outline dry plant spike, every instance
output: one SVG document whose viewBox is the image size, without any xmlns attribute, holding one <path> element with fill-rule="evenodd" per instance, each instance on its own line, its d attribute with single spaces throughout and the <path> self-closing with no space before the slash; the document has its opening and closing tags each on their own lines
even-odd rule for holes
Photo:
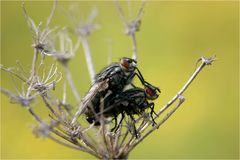
<svg viewBox="0 0 240 160">
<path fill-rule="evenodd" d="M 145 1 L 142 1 L 142 3 L 138 13 L 136 17 L 132 20 L 127 20 L 127 19 L 121 6 L 119 2 L 120 1 L 115 0 L 115 4 L 117 9 L 119 13 L 119 15 L 125 27 L 126 33 L 131 37 L 133 45 L 132 48 L 133 53 L 132 56 L 133 59 L 137 60 L 138 56 L 137 49 L 136 33 L 136 32 L 140 30 L 141 21 L 141 17 L 142 17 L 144 11 Z M 130 7 L 130 5 L 127 6 L 129 6 L 129 10 L 131 10 Z M 131 14 L 130 15 L 131 17 Z"/>
<path fill-rule="evenodd" d="M 46 28 L 48 28 L 50 23 L 51 23 L 53 16 L 54 16 L 57 4 L 57 0 L 54 0 L 53 2 L 53 6 L 50 14 L 48 18 L 47 19 L 46 24 Z"/>
<path fill-rule="evenodd" d="M 79 102 L 80 104 L 81 98 L 79 92 L 78 93 L 77 88 L 73 80 L 71 72 L 69 68 L 68 64 L 64 64 L 63 66 L 65 71 L 66 77 L 71 88 L 75 98 L 76 98 L 78 104 Z"/>
<path fill-rule="evenodd" d="M 196 67 L 196 69 L 192 75 L 189 79 L 176 95 L 163 107 L 157 112 L 157 115 L 159 115 L 163 112 L 173 103 L 178 99 L 178 96 L 183 94 L 188 87 L 193 81 L 200 72 L 206 65 L 210 65 L 215 59 L 215 56 L 213 56 L 209 58 L 201 57 L 200 60 L 201 58 L 201 63 L 197 69 Z"/>
<path fill-rule="evenodd" d="M 23 82 L 26 82 L 28 80 L 27 77 L 24 77 L 18 74 L 17 72 L 13 71 L 13 69 L 12 68 L 8 68 L 1 64 L 0 69 L 4 71 L 9 73 L 10 74 L 16 77 Z"/>
<path fill-rule="evenodd" d="M 34 98 L 33 96 L 29 97 L 24 97 L 26 96 L 19 94 L 21 95 L 16 95 L 10 91 L 4 88 L 0 87 L 0 91 L 8 97 L 10 98 L 10 102 L 15 103 L 19 103 L 21 106 L 26 107 L 30 105 L 30 103 L 32 103 L 34 99 Z"/>
<path fill-rule="evenodd" d="M 132 140 L 132 146 L 130 147 L 130 151 L 131 150 L 144 139 L 152 132 L 155 130 L 167 120 L 176 110 L 185 100 L 186 99 L 182 97 L 182 95 L 200 72 L 206 65 L 211 65 L 214 60 L 215 60 L 215 56 L 213 56 L 209 58 L 201 57 L 201 59 L 202 63 L 200 65 L 194 72 L 187 82 L 186 82 L 182 88 L 168 103 L 157 112 L 157 117 L 156 115 L 155 119 L 161 114 L 169 107 L 178 99 L 179 99 L 179 103 L 176 106 L 176 107 L 171 110 L 158 124 L 148 131 L 147 132 L 145 135 L 138 139 L 135 143 Z M 147 123 L 144 127 L 143 126 L 140 132 L 143 132 L 150 124 L 151 123 Z"/>
<path fill-rule="evenodd" d="M 95 71 L 93 63 L 91 54 L 89 44 L 87 38 L 82 38 L 82 43 L 85 56 L 87 65 L 88 66 L 88 70 L 90 77 L 91 83 L 95 82 L 94 81 L 95 73 Z"/>
<path fill-rule="evenodd" d="M 99 28 L 99 26 L 93 23 L 94 20 L 97 15 L 97 9 L 95 8 L 93 8 L 91 13 L 86 21 L 87 22 L 80 21 L 78 25 L 77 25 L 75 29 L 76 33 L 79 37 L 79 38 L 82 43 L 84 53 L 87 65 L 90 78 L 90 79 L 92 83 L 94 82 L 95 72 L 94 66 L 90 49 L 88 39 L 88 37 L 94 30 Z"/>
<path fill-rule="evenodd" d="M 69 68 L 68 62 L 75 56 L 76 52 L 79 47 L 80 43 L 79 39 L 74 46 L 73 43 L 71 39 L 68 34 L 68 32 L 66 28 L 64 28 L 58 32 L 56 38 L 58 38 L 59 42 L 59 49 L 57 48 L 53 49 L 55 50 L 55 53 L 51 55 L 57 60 L 57 61 L 61 63 L 64 69 L 66 76 L 66 77 L 74 96 L 78 103 L 80 102 L 81 98 L 74 81 L 72 77 L 72 74 Z"/>
</svg>

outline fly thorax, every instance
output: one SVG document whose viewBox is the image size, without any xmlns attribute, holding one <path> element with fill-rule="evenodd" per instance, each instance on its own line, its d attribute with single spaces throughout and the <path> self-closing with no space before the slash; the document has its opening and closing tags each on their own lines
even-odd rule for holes
<svg viewBox="0 0 240 160">
<path fill-rule="evenodd" d="M 118 67 L 116 67 L 115 69 L 114 67 L 113 73 L 112 71 L 110 75 L 114 74 L 120 71 L 122 69 Z"/>
</svg>

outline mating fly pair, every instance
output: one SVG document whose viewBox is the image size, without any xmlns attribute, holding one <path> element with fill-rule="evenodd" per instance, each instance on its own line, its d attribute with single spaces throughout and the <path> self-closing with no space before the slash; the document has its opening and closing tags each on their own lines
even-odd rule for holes
<svg viewBox="0 0 240 160">
<path fill-rule="evenodd" d="M 153 86 L 145 81 L 141 73 L 136 66 L 137 62 L 133 59 L 123 57 L 119 63 L 115 63 L 111 64 L 105 68 L 98 74 L 96 76 L 94 82 L 89 91 L 82 101 L 80 105 L 79 110 L 72 121 L 72 123 L 76 122 L 77 118 L 84 112 L 87 117 L 87 121 L 96 125 L 101 124 L 99 119 L 101 114 L 105 117 L 113 117 L 115 120 L 115 127 L 111 130 L 117 130 L 123 119 L 126 114 L 130 116 L 133 120 L 133 115 L 142 113 L 146 108 L 151 108 L 151 118 L 154 111 L 154 102 L 149 103 L 147 100 L 155 100 L 158 96 L 157 92 L 161 92 L 158 88 Z M 132 80 L 136 75 L 139 79 L 144 87 L 144 89 L 136 87 L 132 84 Z M 117 117 L 121 113 L 122 117 L 117 128 Z M 123 89 L 130 84 L 134 87 L 133 88 L 126 90 Z M 103 105 L 103 109 L 101 112 L 101 105 Z"/>
</svg>

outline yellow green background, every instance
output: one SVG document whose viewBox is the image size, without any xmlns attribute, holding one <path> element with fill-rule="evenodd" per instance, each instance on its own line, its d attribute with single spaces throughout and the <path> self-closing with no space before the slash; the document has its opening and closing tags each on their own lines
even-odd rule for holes
<svg viewBox="0 0 240 160">
<path fill-rule="evenodd" d="M 147 80 L 161 88 L 162 94 L 156 102 L 156 110 L 160 109 L 182 86 L 193 72 L 197 59 L 202 56 L 217 55 L 217 61 L 212 65 L 205 68 L 183 96 L 187 99 L 177 112 L 162 126 L 132 151 L 129 158 L 142 159 L 154 158 L 159 159 L 175 158 L 190 159 L 239 159 L 239 85 L 238 73 L 239 55 L 239 5 L 238 1 L 147 1 L 140 31 L 136 36 L 139 54 L 138 66 Z M 39 159 L 62 158 L 67 159 L 74 158 L 78 159 L 91 158 L 88 154 L 67 148 L 55 143 L 48 139 L 36 138 L 32 133 L 30 127 L 35 122 L 25 109 L 18 105 L 10 104 L 7 98 L 1 94 L 1 159 L 23 159 L 30 158 Z M 60 2 L 51 26 L 70 26 L 71 23 L 63 13 L 62 7 L 66 8 L 71 4 L 79 6 L 78 18 L 87 16 L 93 7 L 97 7 L 98 11 L 96 22 L 101 25 L 100 29 L 92 33 L 89 40 L 95 67 L 97 71 L 106 65 L 109 45 L 107 41 L 110 37 L 112 44 L 113 62 L 124 56 L 131 56 L 132 43 L 129 37 L 123 33 L 123 27 L 112 1 L 98 2 L 93 1 L 89 2 L 80 1 L 74 2 Z M 21 2 L 13 2 L 1 1 L 1 63 L 7 66 L 15 66 L 18 59 L 25 66 L 30 66 L 33 53 L 31 46 L 31 36 L 24 18 L 21 7 Z M 82 48 L 80 48 L 75 59 L 70 64 L 78 90 L 84 95 L 90 84 Z M 51 2 L 34 2 L 26 1 L 26 7 L 29 14 L 36 22 L 44 21 L 49 14 L 52 4 Z M 2 71 L 1 86 L 14 90 L 9 76 Z M 134 15 L 140 6 L 140 2 L 131 2 Z M 37 101 L 33 106 L 40 111 L 42 106 Z M 121 2 L 126 13 L 128 9 L 127 3 Z M 61 93 L 61 88 L 56 90 Z M 70 100 L 74 99 L 70 95 Z"/>
</svg>

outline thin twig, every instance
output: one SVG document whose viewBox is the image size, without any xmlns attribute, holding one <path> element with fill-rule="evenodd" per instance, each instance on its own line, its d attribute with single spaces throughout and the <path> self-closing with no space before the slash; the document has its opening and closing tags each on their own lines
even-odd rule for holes
<svg viewBox="0 0 240 160">
<path fill-rule="evenodd" d="M 2 65 L 0 65 L 0 69 L 9 73 L 15 76 L 19 79 L 24 82 L 27 82 L 27 79 L 26 78 L 19 75 L 15 72 L 10 69 L 11 68 L 6 68 Z"/>
<path fill-rule="evenodd" d="M 97 157 L 100 157 L 98 156 L 97 155 L 97 154 L 89 149 L 81 145 L 75 141 L 74 141 L 69 137 L 66 136 L 62 134 L 56 130 L 53 129 L 44 122 L 43 121 L 32 109 L 33 108 L 28 107 L 28 110 L 30 113 L 40 124 L 45 126 L 48 127 L 49 131 L 53 132 L 53 133 L 62 138 L 75 145 L 77 145 L 79 150 L 81 150 L 85 152 L 87 152 Z"/>
<path fill-rule="evenodd" d="M 166 105 L 160 109 L 157 113 L 158 116 L 163 112 L 173 103 L 178 99 L 178 96 L 183 94 L 184 92 L 193 81 L 200 72 L 206 65 L 210 65 L 215 59 L 215 56 L 213 56 L 209 58 L 201 57 L 201 60 L 202 62 L 198 68 L 197 68 L 189 79 L 181 89 Z"/>
<path fill-rule="evenodd" d="M 29 82 L 29 86 L 28 91 L 26 95 L 29 96 L 30 95 L 32 84 L 33 86 L 34 79 L 36 72 L 36 68 L 38 56 L 38 50 L 36 49 L 34 49 L 34 54 L 32 62 L 32 65 L 31 74 L 28 81 Z"/>
<path fill-rule="evenodd" d="M 36 68 L 38 57 L 38 50 L 36 49 L 34 49 L 34 54 L 32 62 L 31 74 L 29 78 L 29 81 L 32 81 L 33 77 L 34 77 L 36 72 Z"/>
<path fill-rule="evenodd" d="M 77 88 L 73 80 L 71 73 L 69 69 L 69 67 L 67 63 L 64 63 L 63 66 L 64 69 L 66 74 L 66 77 L 73 93 L 77 101 L 77 103 L 79 103 L 81 99 L 81 98 L 78 91 L 77 92 Z"/>
<path fill-rule="evenodd" d="M 201 59 L 202 63 L 200 65 L 194 72 L 192 75 L 182 88 L 166 105 L 160 109 L 160 110 L 157 114 L 158 116 L 162 113 L 178 99 L 179 97 L 180 96 L 185 92 L 188 87 L 193 81 L 200 72 L 204 67 L 204 66 L 208 65 L 212 65 L 210 64 L 215 60 L 215 56 L 209 58 L 201 57 Z M 142 128 L 140 132 L 142 132 L 148 127 L 150 123 L 148 123 L 143 127 Z M 145 134 L 148 135 L 152 132 L 152 129 L 155 130 L 159 127 L 154 127 Z M 147 136 L 140 137 L 141 141 Z M 134 143 L 134 148 L 139 142 L 136 142 L 137 144 Z M 133 142 L 133 140 L 131 140 L 130 144 L 132 144 Z M 155 120 L 157 117 L 156 115 Z"/>
<path fill-rule="evenodd" d="M 87 65 L 88 66 L 88 70 L 90 77 L 90 79 L 92 83 L 94 82 L 95 72 L 93 63 L 91 54 L 88 41 L 86 37 L 83 37 L 82 39 L 82 43 L 85 56 Z"/>
<path fill-rule="evenodd" d="M 51 21 L 55 12 L 57 4 L 57 0 L 54 0 L 52 9 L 50 14 L 48 18 L 46 24 L 47 29 L 48 28 Z"/>
<path fill-rule="evenodd" d="M 143 0 L 141 6 L 137 15 L 133 20 L 128 21 L 120 4 L 119 1 L 117 1 L 115 0 L 115 5 L 118 11 L 120 17 L 125 27 L 126 33 L 131 37 L 133 45 L 132 48 L 132 58 L 136 60 L 137 60 L 138 55 L 137 52 L 137 45 L 136 36 L 136 32 L 140 30 L 141 18 L 142 17 L 145 4 L 145 3 Z M 129 9 L 131 12 L 130 8 Z"/>
<path fill-rule="evenodd" d="M 46 107 L 57 117 L 59 121 L 61 121 L 61 117 L 60 116 L 52 107 L 48 102 L 45 96 L 43 95 L 41 95 L 43 101 Z"/>
<path fill-rule="evenodd" d="M 76 145 L 72 145 L 64 142 L 50 135 L 48 137 L 57 143 L 58 143 L 62 145 L 73 149 L 80 150 L 84 152 L 86 152 L 96 157 L 97 158 L 99 158 L 99 156 L 94 152 L 81 146 Z"/>
<path fill-rule="evenodd" d="M 134 33 L 130 35 L 132 39 L 133 45 L 133 49 L 132 47 L 133 52 L 132 57 L 133 59 L 137 60 L 137 43 L 135 33 Z"/>
<path fill-rule="evenodd" d="M 185 99 L 183 97 L 179 96 L 179 101 L 175 107 L 156 125 L 152 128 L 144 135 L 135 141 L 134 142 L 128 149 L 127 147 L 128 151 L 129 152 L 141 142 L 149 135 L 158 128 L 172 115 L 180 106 L 184 101 Z"/>
<path fill-rule="evenodd" d="M 110 155 L 112 153 L 110 148 L 109 141 L 107 139 L 106 126 L 104 120 L 104 115 L 102 114 L 100 116 L 100 121 L 101 125 L 100 128 L 101 126 L 100 132 L 102 135 L 103 141 L 108 155 Z M 104 107 L 102 103 L 100 106 L 100 109 L 101 113 L 103 112 L 104 108 L 102 107 Z"/>
</svg>

